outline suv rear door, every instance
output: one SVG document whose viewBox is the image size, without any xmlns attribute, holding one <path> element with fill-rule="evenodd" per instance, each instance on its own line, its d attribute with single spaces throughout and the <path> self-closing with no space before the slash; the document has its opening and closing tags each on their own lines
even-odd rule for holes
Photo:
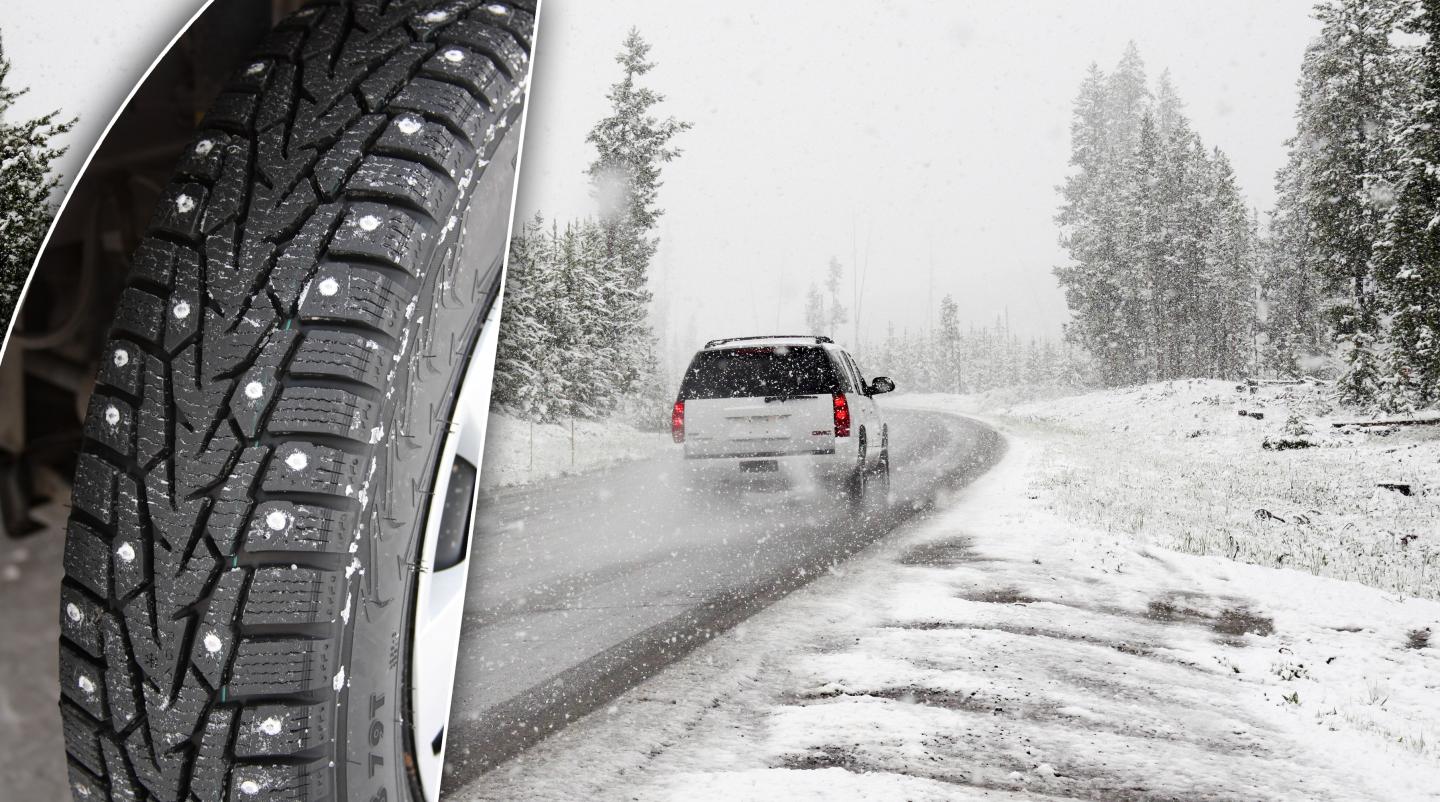
<svg viewBox="0 0 1440 802">
<path fill-rule="evenodd" d="M 821 346 L 795 345 L 708 349 L 697 354 L 685 375 L 679 398 L 685 402 L 685 445 L 687 457 L 765 457 L 834 452 L 833 392 L 848 392 L 849 379 Z"/>
</svg>

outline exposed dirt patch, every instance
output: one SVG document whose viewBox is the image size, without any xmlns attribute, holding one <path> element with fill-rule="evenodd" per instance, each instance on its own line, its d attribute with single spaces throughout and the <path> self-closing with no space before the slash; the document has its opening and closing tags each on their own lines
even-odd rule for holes
<svg viewBox="0 0 1440 802">
<path fill-rule="evenodd" d="M 1270 617 L 1261 616 L 1251 611 L 1246 607 L 1225 608 L 1214 621 L 1211 627 L 1219 634 L 1231 636 L 1239 636 L 1247 634 L 1253 634 L 1264 637 L 1274 633 L 1273 621 Z"/>
<path fill-rule="evenodd" d="M 823 746 L 812 749 L 801 755 L 787 755 L 780 762 L 780 766 L 787 769 L 806 770 L 837 768 L 858 772 L 863 771 L 859 757 L 847 748 L 839 746 Z"/>
<path fill-rule="evenodd" d="M 1412 649 L 1421 649 L 1426 648 L 1430 645 L 1431 631 L 1429 627 L 1422 629 L 1415 629 L 1408 632 L 1406 647 Z"/>
<path fill-rule="evenodd" d="M 981 630 L 998 631 L 1020 636 L 1050 638 L 1074 642 L 1079 642 L 1108 648 L 1128 654 L 1150 657 L 1154 656 L 1152 644 L 1127 641 L 1110 640 L 1098 637 L 1025 626 L 998 624 L 983 624 L 925 621 L 889 624 L 894 628 L 925 630 Z"/>
<path fill-rule="evenodd" d="M 898 562 L 903 565 L 914 565 L 934 567 L 947 567 L 980 561 L 981 557 L 974 551 L 973 538 L 966 536 L 959 536 L 954 538 L 926 543 L 915 546 L 899 557 Z"/>
<path fill-rule="evenodd" d="M 1149 602 L 1145 615 L 1147 619 L 1169 623 L 1191 623 L 1208 627 L 1220 635 L 1235 639 L 1248 633 L 1264 637 L 1274 633 L 1273 619 L 1257 614 L 1242 604 L 1223 608 L 1218 614 L 1212 614 L 1185 603 L 1183 595 L 1176 594 Z"/>
<path fill-rule="evenodd" d="M 1018 588 L 1012 586 L 1003 588 L 957 594 L 959 598 L 977 602 L 1001 604 L 1028 604 L 1040 601 L 1039 599 L 1023 594 Z"/>
</svg>

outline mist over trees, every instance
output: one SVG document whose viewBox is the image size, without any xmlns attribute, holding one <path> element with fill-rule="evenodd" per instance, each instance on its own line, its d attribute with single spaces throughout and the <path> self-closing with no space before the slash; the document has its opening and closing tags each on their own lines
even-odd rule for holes
<svg viewBox="0 0 1440 802">
<path fill-rule="evenodd" d="M 587 171 L 599 210 L 598 216 L 560 224 L 537 215 L 517 228 L 512 237 L 493 398 L 497 405 L 527 420 L 552 421 L 563 418 L 602 418 L 624 411 L 658 416 L 664 408 L 665 382 L 658 363 L 656 339 L 647 320 L 651 299 L 648 284 L 650 266 L 658 244 L 653 232 L 664 210 L 657 204 L 662 166 L 681 153 L 670 142 L 691 124 L 654 114 L 664 97 L 637 82 L 655 66 L 646 59 L 651 46 L 632 28 L 616 58 L 623 75 L 607 92 L 611 112 L 593 126 L 586 139 L 597 151 Z"/>
<path fill-rule="evenodd" d="M 1055 270 L 1073 315 L 1065 336 L 1092 356 L 1099 382 L 1114 385 L 1187 377 L 1315 376 L 1334 380 L 1339 401 L 1397 411 L 1432 406 L 1440 400 L 1440 41 L 1440 0 L 1326 0 L 1313 9 L 1323 28 L 1302 58 L 1295 136 L 1288 141 L 1288 161 L 1275 177 L 1277 200 L 1260 234 L 1222 151 L 1204 148 L 1165 75 L 1151 91 L 1141 59 L 1133 45 L 1109 74 L 1093 65 L 1080 86 L 1072 122 L 1072 171 L 1064 183 L 1057 221 L 1071 260 Z"/>
<path fill-rule="evenodd" d="M 1062 204 L 1057 220 L 1071 262 L 1055 270 L 1072 312 L 1066 339 L 1092 354 L 1097 378 L 1107 386 L 1198 376 L 1237 378 L 1251 365 L 1257 324 L 1255 298 L 1259 251 L 1255 221 L 1239 190 L 1225 153 L 1207 147 L 1184 113 L 1184 105 L 1165 73 L 1151 91 L 1141 57 L 1133 43 L 1108 75 L 1093 64 L 1081 85 L 1071 125 L 1073 169 L 1062 188 Z"/>
<path fill-rule="evenodd" d="M 71 130 L 75 120 L 60 120 L 58 110 L 36 118 L 14 122 L 6 122 L 15 102 L 29 90 L 6 86 L 12 64 L 4 55 L 3 40 L 0 40 L 0 337 L 14 314 L 19 294 L 55 212 L 50 197 L 59 182 L 59 177 L 51 174 L 52 163 L 64 154 L 66 148 L 53 146 L 53 139 Z"/>
<path fill-rule="evenodd" d="M 955 300 L 947 294 L 940 303 L 938 325 L 931 330 L 897 330 L 892 321 L 882 341 L 865 345 L 857 356 L 869 379 L 876 375 L 889 375 L 904 392 L 982 393 L 1012 388 L 1021 393 L 1048 392 L 1057 389 L 1080 389 L 1092 384 L 1089 357 L 1073 345 L 1042 338 L 1022 338 L 1011 331 L 1002 316 L 989 326 L 962 326 Z"/>
</svg>

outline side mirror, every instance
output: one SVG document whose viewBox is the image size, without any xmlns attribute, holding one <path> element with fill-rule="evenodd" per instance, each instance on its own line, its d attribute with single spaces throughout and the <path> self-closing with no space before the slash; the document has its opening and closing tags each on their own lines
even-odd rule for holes
<svg viewBox="0 0 1440 802">
<path fill-rule="evenodd" d="M 896 388 L 895 384 L 889 377 L 880 376 L 872 379 L 868 392 L 873 395 L 893 392 Z"/>
</svg>

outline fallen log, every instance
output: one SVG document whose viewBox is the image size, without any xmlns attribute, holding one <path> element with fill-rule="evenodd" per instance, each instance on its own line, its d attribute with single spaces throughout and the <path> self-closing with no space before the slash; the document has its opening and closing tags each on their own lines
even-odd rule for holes
<svg viewBox="0 0 1440 802">
<path fill-rule="evenodd" d="M 1353 427 L 1360 428 L 1376 428 L 1394 426 L 1409 426 L 1440 425 L 1440 417 L 1433 418 L 1401 419 L 1366 421 L 1332 422 L 1332 427 L 1337 428 Z"/>
</svg>

